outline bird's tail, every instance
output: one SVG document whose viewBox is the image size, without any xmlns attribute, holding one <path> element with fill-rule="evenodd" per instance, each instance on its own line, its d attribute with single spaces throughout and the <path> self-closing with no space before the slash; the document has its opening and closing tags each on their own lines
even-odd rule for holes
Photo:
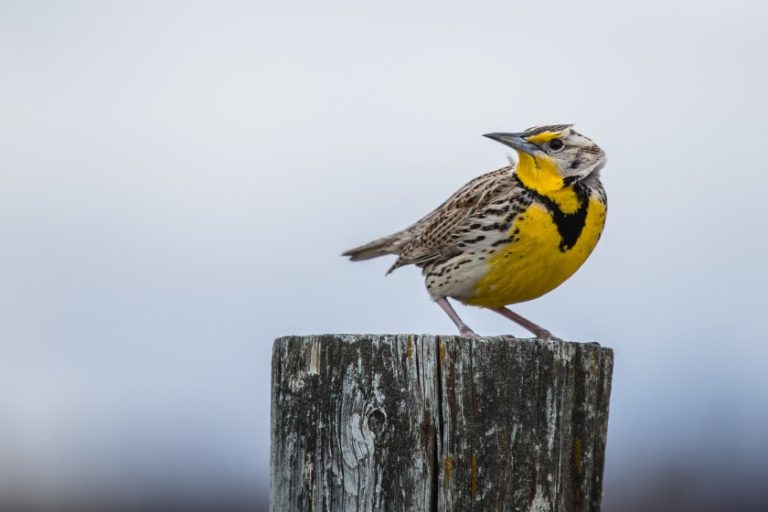
<svg viewBox="0 0 768 512">
<path fill-rule="evenodd" d="M 349 257 L 351 261 L 356 261 L 369 259 L 388 254 L 398 254 L 403 244 L 403 232 L 399 232 L 394 234 L 378 239 L 361 246 L 346 251 L 341 255 Z"/>
</svg>

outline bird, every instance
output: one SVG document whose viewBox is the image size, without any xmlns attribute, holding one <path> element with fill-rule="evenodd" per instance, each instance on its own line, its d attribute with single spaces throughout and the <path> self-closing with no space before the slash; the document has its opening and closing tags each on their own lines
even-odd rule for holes
<svg viewBox="0 0 768 512">
<path fill-rule="evenodd" d="M 590 139 L 574 130 L 572 124 L 537 126 L 518 133 L 488 133 L 483 136 L 515 149 L 517 160 L 510 159 L 509 165 L 472 179 L 433 211 L 405 229 L 344 252 L 353 262 L 387 255 L 398 256 L 387 274 L 405 265 L 414 265 L 421 268 L 429 295 L 448 315 L 462 336 L 477 338 L 477 334 L 462 321 L 448 299 L 453 299 L 467 305 L 489 309 L 520 325 L 541 340 L 560 340 L 551 332 L 510 310 L 507 306 L 535 299 L 555 289 L 577 271 L 593 251 L 604 229 L 607 210 L 607 197 L 599 175 L 606 163 L 606 153 Z"/>
</svg>

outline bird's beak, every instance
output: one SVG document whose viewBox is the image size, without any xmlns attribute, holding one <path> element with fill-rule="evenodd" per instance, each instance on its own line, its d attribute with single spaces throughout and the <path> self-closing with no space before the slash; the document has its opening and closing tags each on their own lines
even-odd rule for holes
<svg viewBox="0 0 768 512">
<path fill-rule="evenodd" d="M 529 154 L 533 154 L 534 152 L 539 151 L 539 148 L 525 139 L 521 133 L 490 133 L 488 134 L 484 134 L 483 136 L 499 142 L 511 147 L 515 150 Z"/>
</svg>

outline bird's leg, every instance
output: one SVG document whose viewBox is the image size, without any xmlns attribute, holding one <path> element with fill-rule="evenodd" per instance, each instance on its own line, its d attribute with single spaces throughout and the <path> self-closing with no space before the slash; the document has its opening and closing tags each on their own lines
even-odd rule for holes
<svg viewBox="0 0 768 512">
<path fill-rule="evenodd" d="M 442 308 L 451 319 L 459 330 L 462 336 L 476 338 L 479 336 L 462 321 L 451 305 L 445 297 L 441 297 L 434 300 Z"/>
<path fill-rule="evenodd" d="M 563 341 L 553 335 L 547 330 L 517 314 L 505 307 L 501 307 L 497 308 L 489 308 L 493 311 L 513 321 L 532 333 L 539 339 L 557 341 Z"/>
</svg>

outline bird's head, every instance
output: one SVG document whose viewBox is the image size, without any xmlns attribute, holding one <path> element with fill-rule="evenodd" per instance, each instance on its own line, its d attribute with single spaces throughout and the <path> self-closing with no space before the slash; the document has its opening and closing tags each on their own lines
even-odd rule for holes
<svg viewBox="0 0 768 512">
<path fill-rule="evenodd" d="M 560 186 L 567 185 L 587 177 L 598 171 L 605 165 L 606 159 L 604 151 L 591 140 L 572 129 L 572 125 L 550 125 L 530 128 L 521 133 L 491 133 L 484 136 L 516 149 L 520 159 L 519 171 L 525 171 L 525 166 L 533 177 L 539 180 L 551 181 L 554 188 L 559 177 Z"/>
</svg>

